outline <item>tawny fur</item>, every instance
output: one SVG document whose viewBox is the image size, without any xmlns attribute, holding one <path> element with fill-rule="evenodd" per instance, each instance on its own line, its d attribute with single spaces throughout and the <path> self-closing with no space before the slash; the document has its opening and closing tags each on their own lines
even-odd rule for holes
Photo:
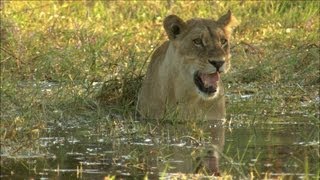
<svg viewBox="0 0 320 180">
<path fill-rule="evenodd" d="M 225 62 L 223 66 L 219 71 L 220 73 L 225 72 L 230 68 L 230 54 L 229 41 L 231 33 L 231 28 L 235 26 L 236 21 L 229 10 L 227 14 L 221 17 L 216 21 L 209 19 L 191 19 L 185 22 L 177 16 L 173 15 L 168 16 L 164 21 L 164 27 L 168 36 L 169 40 L 163 43 L 153 54 L 143 83 L 139 94 L 137 107 L 138 111 L 143 118 L 159 119 L 164 117 L 164 115 L 173 112 L 178 112 L 179 116 L 185 118 L 201 118 L 217 120 L 225 119 L 226 114 L 225 107 L 225 102 L 223 85 L 220 78 L 218 84 L 217 91 L 212 95 L 207 95 L 199 91 L 196 86 L 193 79 L 195 72 L 199 71 L 205 73 L 213 73 L 218 70 L 209 63 L 209 60 L 216 60 L 223 59 Z M 193 41 L 198 38 L 201 38 L 201 47 Z M 223 39 L 226 39 L 228 43 L 221 46 Z"/>
</svg>

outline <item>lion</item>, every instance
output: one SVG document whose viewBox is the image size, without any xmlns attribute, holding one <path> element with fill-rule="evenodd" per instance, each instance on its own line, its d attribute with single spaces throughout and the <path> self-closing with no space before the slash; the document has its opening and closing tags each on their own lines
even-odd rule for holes
<svg viewBox="0 0 320 180">
<path fill-rule="evenodd" d="M 205 119 L 224 120 L 226 116 L 224 90 L 221 79 L 221 75 L 229 70 L 230 66 L 230 38 L 232 30 L 237 24 L 237 20 L 229 10 L 226 14 L 222 16 L 216 21 L 212 19 L 195 18 L 185 21 L 176 15 L 170 15 L 165 18 L 163 24 L 166 33 L 169 39 L 154 51 L 150 62 L 138 96 L 137 111 L 143 118 L 158 119 L 164 118 L 167 113 L 174 112 L 178 112 L 179 117 L 200 117 Z"/>
</svg>

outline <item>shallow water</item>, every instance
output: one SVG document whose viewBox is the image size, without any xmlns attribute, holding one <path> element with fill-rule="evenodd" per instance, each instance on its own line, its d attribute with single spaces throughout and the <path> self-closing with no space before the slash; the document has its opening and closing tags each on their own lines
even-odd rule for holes
<svg viewBox="0 0 320 180">
<path fill-rule="evenodd" d="M 288 176 L 297 178 L 316 177 L 319 169 L 319 138 L 313 133 L 320 130 L 314 124 L 302 118 L 299 123 L 286 123 L 292 119 L 287 117 L 285 123 L 263 124 L 251 127 L 238 125 L 226 127 L 215 127 L 203 126 L 204 133 L 210 133 L 207 139 L 200 140 L 184 134 L 183 125 L 163 127 L 158 129 L 162 132 L 151 135 L 147 134 L 128 134 L 124 131 L 122 136 L 116 137 L 108 137 L 109 133 L 96 132 L 96 129 L 87 124 L 80 125 L 68 123 L 57 127 L 53 124 L 47 129 L 47 133 L 39 139 L 39 145 L 48 151 L 44 153 L 31 152 L 27 154 L 11 157 L 5 154 L 1 155 L 2 162 L 1 177 L 10 179 L 32 177 L 37 179 L 66 178 L 102 179 L 110 174 L 119 177 L 144 177 L 147 173 L 148 177 L 169 177 L 177 173 L 182 173 L 186 174 L 200 172 L 208 175 L 217 174 L 232 175 L 235 179 L 248 177 L 250 174 L 262 178 L 266 173 L 269 177 Z"/>
<path fill-rule="evenodd" d="M 174 177 L 203 178 L 215 175 L 230 176 L 234 179 L 246 179 L 253 176 L 258 179 L 283 177 L 296 179 L 319 178 L 319 125 L 318 114 L 310 115 L 308 110 L 304 112 L 299 109 L 293 112 L 282 108 L 275 110 L 270 115 L 268 107 L 262 114 L 250 108 L 250 103 L 255 102 L 253 93 L 228 94 L 230 108 L 232 101 L 232 106 L 229 110 L 228 118 L 233 123 L 222 125 L 216 122 L 180 123 L 175 124 L 165 123 L 160 124 L 155 123 L 127 120 L 115 115 L 93 122 L 85 117 L 48 122 L 47 127 L 40 137 L 29 150 L 12 156 L 7 149 L 1 147 L 1 179 L 73 179 L 77 178 L 88 179 L 101 179 L 114 176 L 118 178 L 142 178 L 146 176 L 152 179 L 157 179 L 161 177 L 169 179 Z M 269 103 L 273 99 L 266 95 L 262 102 Z M 237 108 L 249 108 L 241 113 L 236 113 Z M 300 105 L 305 108 L 307 102 L 303 101 Z"/>
</svg>

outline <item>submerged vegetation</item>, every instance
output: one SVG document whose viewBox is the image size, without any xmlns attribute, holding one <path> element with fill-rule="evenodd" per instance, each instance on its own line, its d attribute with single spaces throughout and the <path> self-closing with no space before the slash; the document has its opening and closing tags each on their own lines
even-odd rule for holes
<svg viewBox="0 0 320 180">
<path fill-rule="evenodd" d="M 126 168 L 148 174 L 150 159 L 140 158 L 144 156 L 161 156 L 163 162 L 170 161 L 169 141 L 178 137 L 186 137 L 188 142 L 197 144 L 207 140 L 209 135 L 203 129 L 202 122 L 186 122 L 182 128 L 180 123 L 173 120 L 166 122 L 152 122 L 136 123 L 135 114 L 135 105 L 137 94 L 151 54 L 167 38 L 162 27 L 162 21 L 166 15 L 173 13 L 185 19 L 196 17 L 217 18 L 230 9 L 240 22 L 240 26 L 235 29 L 232 40 L 232 67 L 230 72 L 223 76 L 228 99 L 228 119 L 233 121 L 231 127 L 245 126 L 252 127 L 256 124 L 276 124 L 280 119 L 285 121 L 294 119 L 297 124 L 304 123 L 306 119 L 314 127 L 302 135 L 308 140 L 317 142 L 311 148 L 319 147 L 319 116 L 320 60 L 319 13 L 320 3 L 316 1 L 261 1 L 257 2 L 245 1 L 168 1 L 83 1 L 79 2 L 57 1 L 9 1 L 1 2 L 1 49 L 0 53 L 1 61 L 1 127 L 0 131 L 1 145 L 1 156 L 17 158 L 21 155 L 44 154 L 47 159 L 47 146 L 43 146 L 43 137 L 51 137 L 54 130 L 65 135 L 67 127 L 82 127 L 71 135 L 77 139 L 88 137 L 91 133 L 100 140 L 102 145 L 117 141 L 119 145 L 118 159 L 123 152 L 129 154 Z M 233 145 L 229 144 L 222 156 L 233 165 L 222 165 L 226 170 L 221 174 L 227 178 L 234 173 L 240 176 L 257 175 L 261 178 L 270 176 L 267 174 L 261 175 L 259 171 L 252 166 L 242 169 L 235 165 L 234 161 L 241 163 L 248 157 L 258 159 L 265 156 L 263 149 L 255 154 L 250 154 L 250 137 L 246 137 L 247 147 L 242 147 L 244 151 L 232 152 Z M 312 150 L 312 154 L 306 154 L 305 159 L 298 161 L 295 167 L 306 174 L 319 174 L 319 151 Z M 119 137 L 127 138 L 127 143 L 146 138 L 158 145 L 153 148 L 142 149 L 136 148 L 128 153 Z M 11 164 L 1 158 L 1 173 L 15 168 Z M 166 166 L 162 168 L 164 174 L 172 167 Z M 178 174 L 177 176 L 188 178 L 190 175 Z M 65 152 L 59 152 L 62 158 Z M 185 150 L 189 154 L 196 153 Z M 119 163 L 115 157 L 113 161 Z"/>
</svg>

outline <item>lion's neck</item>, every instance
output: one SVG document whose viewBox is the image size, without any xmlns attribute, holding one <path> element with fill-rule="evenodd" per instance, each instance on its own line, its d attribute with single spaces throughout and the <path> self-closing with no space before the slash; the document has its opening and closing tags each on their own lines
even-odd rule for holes
<svg viewBox="0 0 320 180">
<path fill-rule="evenodd" d="M 166 95 L 168 99 L 173 102 L 177 101 L 176 92 L 174 91 L 178 88 L 174 87 L 177 86 L 177 81 L 180 82 L 177 80 L 180 76 L 180 73 L 181 63 L 178 63 L 181 61 L 180 56 L 177 51 L 172 42 L 169 42 L 169 44 L 163 60 L 159 68 L 158 76 L 162 86 L 161 91 L 165 92 L 164 94 Z"/>
</svg>

